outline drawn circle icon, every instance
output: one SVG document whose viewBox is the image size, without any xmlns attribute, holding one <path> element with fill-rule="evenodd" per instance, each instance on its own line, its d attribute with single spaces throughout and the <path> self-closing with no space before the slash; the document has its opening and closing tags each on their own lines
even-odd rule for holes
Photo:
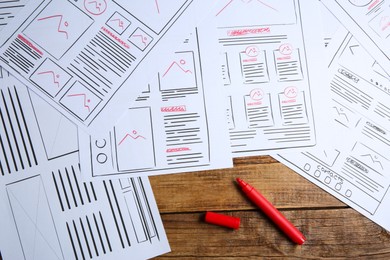
<svg viewBox="0 0 390 260">
<path fill-rule="evenodd" d="M 93 15 L 100 15 L 106 11 L 107 7 L 107 5 L 106 0 L 84 0 L 84 6 L 87 11 L 88 12 Z"/>
<path fill-rule="evenodd" d="M 105 139 L 101 139 L 103 140 L 96 140 L 95 143 L 96 147 L 99 148 L 103 148 L 105 147 L 107 143 Z"/>
<path fill-rule="evenodd" d="M 293 49 L 292 45 L 288 43 L 284 44 L 282 44 L 279 48 L 279 52 L 284 55 L 290 55 L 292 53 Z"/>
<path fill-rule="evenodd" d="M 103 163 L 107 162 L 108 157 L 107 156 L 107 155 L 103 153 L 99 153 L 96 157 L 97 162 L 101 164 L 105 164 Z"/>
<path fill-rule="evenodd" d="M 252 57 L 257 57 L 259 53 L 259 50 L 257 46 L 248 46 L 245 51 L 246 55 Z"/>
<path fill-rule="evenodd" d="M 298 89 L 296 87 L 292 86 L 288 87 L 284 90 L 284 95 L 288 98 L 293 98 L 297 97 L 298 91 Z"/>
<path fill-rule="evenodd" d="M 248 3 L 252 1 L 253 0 L 241 0 L 242 2 L 247 4 Z"/>
<path fill-rule="evenodd" d="M 251 90 L 250 94 L 250 98 L 253 100 L 258 101 L 263 99 L 264 95 L 263 91 L 261 89 L 257 88 L 252 90 Z"/>
<path fill-rule="evenodd" d="M 371 3 L 374 0 L 349 0 L 350 3 L 358 7 L 362 7 L 367 5 Z"/>
</svg>

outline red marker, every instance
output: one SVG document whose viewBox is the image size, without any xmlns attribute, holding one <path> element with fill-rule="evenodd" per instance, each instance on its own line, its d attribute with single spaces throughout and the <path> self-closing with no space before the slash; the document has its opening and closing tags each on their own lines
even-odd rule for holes
<svg viewBox="0 0 390 260">
<path fill-rule="evenodd" d="M 306 239 L 302 233 L 290 222 L 261 194 L 250 185 L 245 182 L 238 177 L 236 180 L 242 190 L 252 202 L 256 204 L 279 228 L 294 242 L 300 245 L 304 243 Z"/>
</svg>

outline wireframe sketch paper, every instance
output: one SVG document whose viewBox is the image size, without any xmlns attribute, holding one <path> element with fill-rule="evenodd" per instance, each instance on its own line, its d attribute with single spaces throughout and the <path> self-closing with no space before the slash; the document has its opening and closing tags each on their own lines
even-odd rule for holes
<svg viewBox="0 0 390 260">
<path fill-rule="evenodd" d="M 346 28 L 347 30 L 351 32 L 361 45 L 363 45 L 375 60 L 382 66 L 388 70 L 390 66 L 390 1 L 386 0 L 344 0 L 320 0 L 339 20 Z"/>
<path fill-rule="evenodd" d="M 329 106 L 321 108 L 333 117 L 333 123 L 326 129 L 334 129 L 338 134 L 324 133 L 328 136 L 323 138 L 316 148 L 302 153 L 280 153 L 276 158 L 297 172 L 386 229 L 390 230 L 389 210 L 390 204 L 389 190 L 390 186 L 390 162 L 389 151 L 390 141 L 388 137 L 390 126 L 390 90 L 389 86 L 390 80 L 389 74 L 379 66 L 378 62 L 368 54 L 361 44 L 350 34 L 339 35 L 330 45 L 333 51 L 330 66 L 330 78 L 328 86 L 332 94 Z"/>
<path fill-rule="evenodd" d="M 15 0 L 11 1 L 1 1 L 0 4 L 0 31 L 10 22 L 21 9 L 23 9 L 28 0 Z"/>
<path fill-rule="evenodd" d="M 1 99 L 0 108 L 1 123 L 0 128 L 0 206 L 1 224 L 0 242 L 3 259 L 83 259 L 87 258 L 116 259 L 131 256 L 135 259 L 147 259 L 168 252 L 170 249 L 149 182 L 147 178 L 133 178 L 90 182 L 82 180 L 80 172 L 76 126 L 70 122 L 34 93 L 5 71 L 1 69 L 0 88 Z"/>
<path fill-rule="evenodd" d="M 124 103 L 112 99 L 116 95 L 118 99 L 133 100 L 141 90 L 131 85 L 132 76 L 136 71 L 145 69 L 154 62 L 162 48 L 165 36 L 172 35 L 187 35 L 196 22 L 213 4 L 197 0 L 142 0 L 126 1 L 122 0 L 108 1 L 104 0 L 87 1 L 38 0 L 40 1 L 28 1 L 23 9 L 2 32 L 3 36 L 0 51 L 0 62 L 3 66 L 80 127 L 87 131 L 96 119 L 103 117 L 97 127 L 104 127 L 109 122 L 115 122 L 115 115 L 119 115 L 127 108 Z"/>
<path fill-rule="evenodd" d="M 147 81 L 147 76 L 140 77 L 134 84 L 139 84 L 143 90 L 134 102 L 128 102 L 130 107 L 115 124 L 110 131 L 102 131 L 89 135 L 81 131 L 79 133 L 81 166 L 83 174 L 87 177 L 111 177 L 161 174 L 232 167 L 232 160 L 229 145 L 229 140 L 223 105 L 223 89 L 218 76 L 218 55 L 216 43 L 212 40 L 215 36 L 214 29 L 208 22 L 206 26 L 194 28 L 192 32 L 173 53 L 169 51 L 160 53 L 160 62 L 154 68 L 150 68 L 149 72 L 154 71 L 154 77 Z"/>
<path fill-rule="evenodd" d="M 227 94 L 225 101 L 226 112 L 228 119 L 231 146 L 234 157 L 267 154 L 284 149 L 292 149 L 312 146 L 316 144 L 316 137 L 312 106 L 313 98 L 311 94 L 312 87 L 321 84 L 321 69 L 322 41 L 322 34 L 319 4 L 315 1 L 290 0 L 286 1 L 233 1 L 226 0 L 219 1 L 213 14 L 217 20 L 218 38 L 221 55 L 221 68 L 223 81 Z"/>
</svg>

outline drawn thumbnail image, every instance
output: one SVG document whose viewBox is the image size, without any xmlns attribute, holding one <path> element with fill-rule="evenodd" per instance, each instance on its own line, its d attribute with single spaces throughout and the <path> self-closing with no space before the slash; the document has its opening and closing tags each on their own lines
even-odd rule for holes
<svg viewBox="0 0 390 260">
<path fill-rule="evenodd" d="M 165 65 L 162 70 L 159 74 L 160 86 L 161 91 L 177 90 L 184 89 L 197 88 L 196 76 L 194 54 L 192 51 L 186 51 L 184 52 L 176 52 L 174 56 L 165 62 Z"/>
<path fill-rule="evenodd" d="M 68 1 L 63 1 L 55 0 L 48 4 L 45 8 L 28 26 L 28 27 L 22 32 L 35 42 L 42 48 L 57 59 L 60 59 L 92 24 L 93 20 L 80 10 Z"/>
<path fill-rule="evenodd" d="M 135 108 L 129 109 L 114 128 L 115 152 L 116 152 L 117 164 L 119 171 L 154 168 L 156 164 L 155 159 L 154 143 L 152 131 L 152 122 L 151 111 L 149 107 L 143 107 L 141 108 Z"/>
</svg>

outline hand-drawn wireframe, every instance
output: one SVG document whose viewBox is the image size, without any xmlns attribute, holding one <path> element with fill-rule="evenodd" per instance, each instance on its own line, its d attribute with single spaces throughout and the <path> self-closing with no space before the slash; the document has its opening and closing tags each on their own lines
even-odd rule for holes
<svg viewBox="0 0 390 260">
<path fill-rule="evenodd" d="M 185 40 L 181 47 L 174 51 L 160 54 L 163 61 L 154 71 L 154 78 L 146 82 L 143 76 L 137 84 L 144 86 L 144 90 L 135 103 L 118 120 L 111 131 L 100 131 L 93 135 L 86 135 L 82 132 L 79 133 L 81 159 L 91 162 L 81 165 L 83 172 L 89 173 L 90 180 L 98 177 L 104 179 L 114 176 L 130 176 L 171 173 L 190 171 L 220 167 L 230 167 L 231 163 L 227 127 L 227 123 L 224 119 L 225 112 L 220 104 L 224 103 L 224 97 L 218 87 L 222 87 L 214 74 L 218 72 L 218 67 L 214 63 L 218 58 L 213 45 L 208 42 L 210 33 L 215 33 L 209 28 L 202 27 L 193 29 L 191 37 Z M 221 126 L 226 126 L 226 129 L 219 130 Z M 201 52 L 207 55 L 201 56 Z"/>
<path fill-rule="evenodd" d="M 128 27 L 130 26 L 131 22 L 118 12 L 115 12 L 109 19 L 106 23 L 107 27 L 108 26 L 117 33 L 121 35 L 125 32 Z"/>
<path fill-rule="evenodd" d="M 288 87 L 284 92 L 279 94 L 279 102 L 281 111 L 282 125 L 300 125 L 308 123 L 308 119 L 307 110 L 304 91 L 300 91 L 294 90 L 291 97 L 291 90 L 296 88 L 294 87 Z"/>
<path fill-rule="evenodd" d="M 240 58 L 242 75 L 244 84 L 251 84 L 264 83 L 269 82 L 269 76 L 266 58 L 265 51 L 259 51 L 256 46 L 248 46 L 245 52 L 240 52 Z"/>
<path fill-rule="evenodd" d="M 299 49 L 291 49 L 284 47 L 290 44 L 282 44 L 279 49 L 274 51 L 274 58 L 279 82 L 288 81 L 303 80 L 303 74 L 302 70 L 301 59 Z M 286 49 L 292 51 L 286 51 Z"/>
<path fill-rule="evenodd" d="M 141 69 L 139 65 L 152 66 L 162 49 L 174 49 L 166 38 L 175 37 L 185 34 L 201 19 L 201 15 L 189 16 L 188 13 L 201 14 L 212 4 L 198 0 L 172 0 L 124 1 L 88 0 L 78 1 L 44 0 L 40 2 L 29 2 L 23 15 L 15 18 L 15 23 L 7 29 L 6 42 L 1 45 L 0 63 L 36 92 L 77 125 L 87 131 L 92 128 L 98 128 L 109 121 L 113 124 L 116 119 L 112 115 L 120 115 L 127 108 L 123 101 L 135 98 L 136 92 L 129 82 L 136 76 L 134 72 Z M 85 104 L 84 110 L 76 105 L 75 99 L 66 99 L 71 88 L 82 85 L 86 88 L 84 92 L 71 94 L 94 94 L 90 98 L 90 102 L 99 101 L 93 104 Z M 54 77 L 52 83 L 61 86 L 56 92 L 48 84 L 49 76 Z M 66 75 L 67 81 L 60 82 L 56 76 Z M 51 69 L 41 71 L 37 68 L 56 66 L 56 70 Z"/>
<path fill-rule="evenodd" d="M 9 199 L 0 202 L 2 224 L 0 237 L 3 257 L 14 259 L 38 258 L 43 259 L 67 259 L 98 258 L 104 256 L 128 254 L 137 255 L 141 258 L 148 258 L 166 252 L 169 248 L 149 183 L 147 178 L 127 179 L 99 182 L 86 182 L 81 179 L 81 175 L 77 150 L 77 129 L 60 114 L 9 74 L 2 70 L 0 98 L 5 102 L 0 104 L 1 126 L 0 136 L 1 140 L 0 159 L 1 173 L 0 178 L 1 196 Z"/>
<path fill-rule="evenodd" d="M 146 0 L 135 0 L 131 2 L 124 0 L 114 0 L 117 4 L 131 13 L 138 19 L 144 22 L 148 29 L 152 31 L 156 34 L 160 34 L 160 33 L 169 23 L 172 18 L 175 14 L 181 7 L 185 5 L 186 0 Z"/>
<path fill-rule="evenodd" d="M 43 150 L 39 142 L 39 131 L 35 123 L 34 118 L 33 111 L 27 90 L 26 88 L 15 86 L 10 82 L 7 75 L 3 74 L 4 78 L 0 79 L 2 84 L 0 85 L 2 102 L 0 104 L 0 116 L 1 120 L 0 141 L 1 141 L 0 166 L 1 174 L 3 175 L 14 173 L 28 168 L 37 166 L 41 161 L 43 159 L 41 155 Z"/>
<path fill-rule="evenodd" d="M 235 12 L 240 12 L 245 9 L 246 14 L 241 18 L 240 16 L 241 26 L 249 26 L 253 24 L 252 16 L 254 15 L 262 18 L 262 24 L 275 25 L 279 24 L 280 25 L 295 23 L 296 18 L 296 14 L 294 12 L 294 5 L 293 1 L 286 1 L 282 2 L 274 0 L 221 0 L 223 1 L 218 1 L 216 10 L 215 15 L 218 19 L 222 21 L 224 25 L 229 27 L 237 25 L 237 22 L 230 18 L 235 15 Z"/>
<path fill-rule="evenodd" d="M 40 176 L 38 175 L 25 180 L 9 184 L 6 187 L 8 198 L 11 208 L 13 217 L 15 220 L 17 230 L 24 255 L 30 258 L 45 259 L 49 258 L 54 259 L 65 259 L 61 247 L 46 193 Z M 34 240 L 34 244 L 30 242 Z"/>
<path fill-rule="evenodd" d="M 234 156 L 242 156 L 258 154 L 268 154 L 273 150 L 313 146 L 316 141 L 312 104 L 311 87 L 316 84 L 316 77 L 310 77 L 319 71 L 315 61 L 308 54 L 318 55 L 322 49 L 319 41 L 314 36 L 310 40 L 302 34 L 304 30 L 313 30 L 314 35 L 319 35 L 319 31 L 311 28 L 306 19 L 309 8 L 300 0 L 291 0 L 282 2 L 272 1 L 245 1 L 234 0 L 230 1 L 221 1 L 217 5 L 217 11 L 216 19 L 218 27 L 218 38 L 220 46 L 222 75 L 226 87 L 227 95 L 231 97 L 231 102 L 226 109 L 234 112 L 234 128 L 230 128 L 231 144 Z M 259 19 L 257 13 L 254 17 L 248 14 L 257 9 L 262 14 Z M 220 3 L 226 2 L 226 6 Z"/>
<path fill-rule="evenodd" d="M 61 58 L 89 28 L 94 21 L 86 15 L 80 10 L 68 2 L 61 1 L 63 2 L 49 4 L 23 31 L 24 34 L 46 51 L 56 58 L 57 60 Z"/>
<path fill-rule="evenodd" d="M 154 39 L 140 28 L 138 28 L 130 35 L 129 40 L 129 41 L 142 51 L 143 51 L 150 45 L 153 40 Z"/>
<path fill-rule="evenodd" d="M 37 95 L 30 91 L 30 96 L 34 111 L 37 125 L 39 129 L 47 159 L 50 160 L 72 153 L 78 152 L 78 143 L 76 139 L 70 137 L 77 136 L 77 126 L 71 122 L 62 115 L 45 101 Z M 50 125 L 46 123 L 50 121 Z"/>
<path fill-rule="evenodd" d="M 224 85 L 226 86 L 231 84 L 231 81 L 229 67 L 227 56 L 227 53 L 225 53 L 223 54 L 222 63 L 222 77 Z"/>
<path fill-rule="evenodd" d="M 226 100 L 227 103 L 226 108 L 226 114 L 229 130 L 233 129 L 235 128 L 234 115 L 231 101 L 231 97 L 229 95 Z"/>
<path fill-rule="evenodd" d="M 359 1 L 321 0 L 321 1 L 329 10 L 332 14 L 340 20 L 343 24 L 369 52 L 372 57 L 375 57 L 376 61 L 383 67 L 386 68 L 390 66 L 390 51 L 388 47 L 390 42 L 390 26 L 389 22 L 390 12 L 390 7 L 387 1 Z"/>
<path fill-rule="evenodd" d="M 58 112 L 40 98 L 34 92 L 29 92 L 26 86 L 25 86 L 12 76 L 7 74 L 1 79 L 1 95 L 4 102 L 0 107 L 1 128 L 0 135 L 1 144 L 0 165 L 2 175 L 9 174 L 24 170 L 30 168 L 35 168 L 48 161 L 78 151 L 77 140 L 71 140 L 64 142 L 69 137 L 77 133 L 76 126 L 71 123 Z"/>
<path fill-rule="evenodd" d="M 0 11 L 1 9 L 0 16 L 0 21 L 2 21 L 0 24 L 0 31 L 11 21 L 20 10 L 24 8 L 25 4 L 30 0 L 16 0 L 14 1 L 4 1 L 0 2 Z"/>
<path fill-rule="evenodd" d="M 335 36 L 332 45 L 332 54 L 330 66 L 330 70 L 332 77 L 329 81 L 328 87 L 332 92 L 329 108 L 333 116 L 333 125 L 326 130 L 332 129 L 338 135 L 332 135 L 333 132 L 322 134 L 322 138 L 328 141 L 317 145 L 315 151 L 311 150 L 303 153 L 289 154 L 280 154 L 276 158 L 287 164 L 303 176 L 324 189 L 388 230 L 390 230 L 390 223 L 387 217 L 390 200 L 388 193 L 390 184 L 388 172 L 390 168 L 390 158 L 388 154 L 390 143 L 387 136 L 390 128 L 389 114 L 390 108 L 386 105 L 390 97 L 390 91 L 387 86 L 388 78 L 376 72 L 375 61 L 352 36 L 352 34 Z"/>
<path fill-rule="evenodd" d="M 86 182 L 81 179 L 77 154 L 72 154 L 57 160 L 53 160 L 40 170 L 42 174 L 38 175 L 33 171 L 25 171 L 22 175 L 14 176 L 9 175 L 1 179 L 9 210 L 2 210 L 1 214 L 4 221 L 0 224 L 2 231 L 0 237 L 1 241 L 7 240 L 2 250 L 4 257 L 12 255 L 26 259 L 33 257 L 56 259 L 78 259 L 120 256 L 131 254 L 143 259 L 153 257 L 169 250 L 168 244 L 147 177 L 116 180 L 107 180 L 96 182 Z M 13 222 L 7 224 L 8 219 Z"/>
<path fill-rule="evenodd" d="M 52 97 L 55 97 L 69 81 L 73 77 L 56 64 L 51 59 L 46 59 L 37 69 L 31 76 L 30 80 Z"/>
<path fill-rule="evenodd" d="M 106 0 L 84 0 L 84 6 L 86 10 L 89 14 L 95 15 L 99 15 L 103 14 L 106 10 L 107 8 L 107 4 Z"/>
<path fill-rule="evenodd" d="M 195 66 L 194 62 L 194 53 L 190 51 L 186 52 L 176 52 L 172 58 L 172 60 L 170 60 L 166 63 L 166 69 L 159 74 L 160 87 L 161 91 L 177 90 L 193 89 L 197 89 L 197 83 Z"/>
<path fill-rule="evenodd" d="M 99 104 L 102 100 L 80 82 L 75 82 L 71 87 L 64 95 L 60 100 L 60 103 L 69 109 L 73 113 L 81 119 L 84 120 L 88 117 Z"/>
<path fill-rule="evenodd" d="M 269 127 L 274 126 L 274 122 L 271 103 L 270 94 L 264 94 L 261 89 L 252 89 L 249 95 L 245 96 L 245 105 L 247 121 L 249 129 L 256 128 Z"/>
<path fill-rule="evenodd" d="M 153 127 L 150 108 L 145 107 L 143 108 L 137 108 L 129 109 L 127 112 L 117 125 L 115 125 L 113 133 L 115 142 L 115 152 L 119 171 L 130 170 L 150 169 L 156 167 L 155 156 L 155 152 L 152 128 Z"/>
</svg>

